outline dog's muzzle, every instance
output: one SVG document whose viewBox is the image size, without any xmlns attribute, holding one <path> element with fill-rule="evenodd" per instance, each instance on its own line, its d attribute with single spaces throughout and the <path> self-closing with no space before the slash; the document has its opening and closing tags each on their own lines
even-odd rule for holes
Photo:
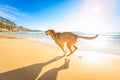
<svg viewBox="0 0 120 80">
<path fill-rule="evenodd" d="M 47 31 L 45 31 L 45 34 L 48 35 Z"/>
</svg>

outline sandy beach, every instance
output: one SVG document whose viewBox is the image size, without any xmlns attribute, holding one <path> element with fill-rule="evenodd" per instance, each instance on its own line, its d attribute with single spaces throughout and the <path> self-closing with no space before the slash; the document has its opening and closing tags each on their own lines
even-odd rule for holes
<svg viewBox="0 0 120 80">
<path fill-rule="evenodd" d="M 108 53 L 104 53 L 92 51 L 81 51 L 77 50 L 74 54 L 67 58 L 68 57 L 63 56 L 62 57 L 63 53 L 60 48 L 57 48 L 42 42 L 32 41 L 33 40 L 20 39 L 12 37 L 4 36 L 0 36 L 0 80 L 120 80 L 120 55 L 116 55 Z"/>
</svg>

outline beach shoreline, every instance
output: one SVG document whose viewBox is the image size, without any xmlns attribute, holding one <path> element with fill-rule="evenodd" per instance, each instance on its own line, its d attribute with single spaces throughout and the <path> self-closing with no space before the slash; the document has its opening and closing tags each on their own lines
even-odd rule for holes
<svg viewBox="0 0 120 80">
<path fill-rule="evenodd" d="M 119 50 L 120 46 L 120 34 L 115 32 L 116 33 L 107 33 L 99 34 L 98 38 L 94 39 L 95 40 L 90 40 L 78 39 L 77 44 L 76 42 L 76 46 L 78 47 L 78 50 L 82 50 L 91 51 L 101 52 L 115 54 L 119 55 L 120 53 L 120 48 Z M 44 32 L 3 32 L 1 33 L 0 34 L 0 35 L 9 36 L 19 38 L 28 39 L 26 40 L 31 40 L 39 42 L 42 42 L 54 47 L 58 48 L 59 50 L 59 47 L 50 36 L 46 36 Z M 81 32 L 72 32 L 78 35 L 83 35 L 87 36 L 94 35 L 96 34 L 88 33 L 84 33 L 84 34 Z"/>
<path fill-rule="evenodd" d="M 53 76 L 53 80 L 54 79 L 56 74 L 57 76 L 57 80 L 99 80 L 119 80 L 120 78 L 119 73 L 120 75 L 120 56 L 118 55 L 111 54 L 107 53 L 101 53 L 101 52 L 77 50 L 76 52 L 69 57 L 57 58 L 64 54 L 60 48 L 57 48 L 45 43 L 31 40 L 14 38 L 9 38 L 9 35 L 8 37 L 4 37 L 0 38 L 0 61 L 0 79 L 7 75 L 7 78 L 10 78 L 10 75 L 15 73 L 17 72 L 18 77 L 16 78 L 21 78 L 22 76 L 20 75 L 22 71 L 24 71 L 24 79 L 26 76 L 26 79 L 31 78 L 30 80 L 33 78 L 33 72 L 37 74 L 35 77 L 39 79 L 44 78 L 44 76 L 48 77 Z M 65 63 L 65 59 L 70 59 L 69 65 Z M 45 66 L 41 68 L 42 62 L 44 65 Z M 50 62 L 53 58 L 54 60 L 53 62 Z M 56 71 L 59 71 L 59 73 L 54 72 Z M 13 80 L 15 76 L 12 76 Z M 50 73 L 50 75 L 47 74 Z M 59 59 L 57 60 L 54 59 Z M 48 64 L 49 61 L 50 63 Z M 41 69 L 42 71 L 39 70 Z M 80 57 L 81 55 L 81 59 Z"/>
</svg>

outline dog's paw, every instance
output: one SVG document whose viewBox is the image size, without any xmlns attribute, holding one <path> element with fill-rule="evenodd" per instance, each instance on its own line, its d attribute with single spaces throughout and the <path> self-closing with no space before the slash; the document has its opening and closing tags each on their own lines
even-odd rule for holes
<svg viewBox="0 0 120 80">
<path fill-rule="evenodd" d="M 69 54 L 66 56 L 69 57 L 71 55 Z"/>
<path fill-rule="evenodd" d="M 67 51 L 64 51 L 64 53 L 67 53 Z"/>
<path fill-rule="evenodd" d="M 82 56 L 77 57 L 80 58 L 82 58 Z"/>
<path fill-rule="evenodd" d="M 66 54 L 63 54 L 63 56 L 66 56 Z"/>
</svg>

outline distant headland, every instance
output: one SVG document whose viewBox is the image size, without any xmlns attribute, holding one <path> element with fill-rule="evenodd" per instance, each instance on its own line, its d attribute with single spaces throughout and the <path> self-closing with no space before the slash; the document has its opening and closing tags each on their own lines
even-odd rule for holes
<svg viewBox="0 0 120 80">
<path fill-rule="evenodd" d="M 28 28 L 24 28 L 26 27 L 16 25 L 15 23 L 5 18 L 1 17 L 0 18 L 0 32 L 15 32 L 28 31 L 32 32 L 36 31 L 35 32 L 37 31 L 38 32 L 42 30 L 33 30 Z"/>
</svg>

